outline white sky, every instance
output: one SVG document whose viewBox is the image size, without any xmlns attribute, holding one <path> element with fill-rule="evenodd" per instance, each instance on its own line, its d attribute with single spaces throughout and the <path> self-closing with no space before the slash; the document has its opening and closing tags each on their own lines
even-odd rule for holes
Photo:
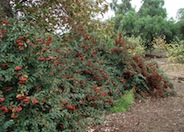
<svg viewBox="0 0 184 132">
<path fill-rule="evenodd" d="M 179 8 L 184 8 L 184 0 L 165 0 L 165 4 L 164 6 L 167 10 L 168 18 L 169 18 L 173 17 L 175 20 L 177 12 Z M 141 4 L 141 0 L 132 0 L 132 2 L 131 2 L 133 7 L 136 7 L 136 11 L 137 10 L 140 8 Z M 109 12 L 105 14 L 105 18 L 111 18 L 113 14 L 112 11 L 109 11 Z M 107 0 L 108 3 L 109 1 L 109 3 L 113 1 L 111 0 Z"/>
</svg>

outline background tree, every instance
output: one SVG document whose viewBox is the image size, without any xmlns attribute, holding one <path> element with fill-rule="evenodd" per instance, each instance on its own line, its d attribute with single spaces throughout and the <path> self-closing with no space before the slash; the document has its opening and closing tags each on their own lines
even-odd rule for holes
<svg viewBox="0 0 184 132">
<path fill-rule="evenodd" d="M 83 38 L 87 39 L 87 36 L 93 32 L 93 34 L 96 33 L 98 37 L 105 41 L 109 39 L 107 36 L 113 37 L 112 28 L 112 23 L 107 21 L 108 22 L 103 22 L 96 18 L 101 14 L 102 14 L 107 11 L 108 7 L 108 4 L 103 0 L 64 0 L 66 1 L 60 0 L 8 0 L 4 0 L 8 5 L 9 3 L 9 9 L 13 14 L 14 17 L 17 17 L 25 22 L 25 24 L 29 24 L 34 27 L 35 25 L 38 26 L 46 32 L 53 33 L 58 33 L 63 39 L 63 45 L 66 46 L 70 44 L 72 39 L 72 38 L 80 36 L 83 36 Z M 1 10 L 1 14 L 5 14 L 4 10 Z M 0 5 L 4 8 L 4 4 Z M 9 17 L 8 15 L 5 16 Z"/>
<path fill-rule="evenodd" d="M 143 3 L 138 12 L 139 16 L 142 17 L 151 16 L 149 17 L 160 16 L 163 18 L 166 18 L 167 15 L 166 10 L 167 9 L 163 8 L 164 4 L 164 0 L 142 0 Z"/>
<path fill-rule="evenodd" d="M 177 12 L 177 16 L 178 20 L 184 20 L 184 8 L 180 8 Z"/>
<path fill-rule="evenodd" d="M 91 24 L 91 20 L 100 13 L 102 13 L 106 11 L 109 5 L 105 4 L 104 5 L 104 0 L 88 0 L 90 1 L 84 0 L 69 0 L 65 1 L 61 0 L 36 0 L 38 1 L 30 0 L 4 0 L 0 2 L 2 8 L 2 12 L 8 16 L 13 16 L 12 14 L 14 11 L 14 15 L 17 16 L 17 14 L 22 14 L 21 17 L 22 17 L 29 23 L 33 25 L 37 24 L 36 25 L 46 29 L 48 31 L 53 31 L 58 30 L 62 31 L 64 30 L 68 31 L 71 28 L 76 25 L 80 25 L 84 28 Z M 6 13 L 6 10 L 10 11 Z"/>
<path fill-rule="evenodd" d="M 179 35 L 179 39 L 184 39 L 184 8 L 180 8 L 177 13 L 178 22 L 177 23 L 178 35 L 179 33 L 178 37 Z"/>
<path fill-rule="evenodd" d="M 116 14 L 120 14 L 124 15 L 129 12 L 129 11 L 133 9 L 130 2 L 132 1 L 130 0 L 121 0 L 121 3 L 119 4 L 117 4 L 117 0 L 113 0 L 112 4 L 110 5 L 114 5 L 114 8 L 111 9 L 114 9 L 115 13 Z"/>
<path fill-rule="evenodd" d="M 167 15 L 166 9 L 162 6 L 164 6 L 164 0 L 142 0 L 143 3 L 138 12 L 137 12 L 132 8 L 128 8 L 127 12 L 123 13 L 117 10 L 124 6 L 121 5 L 129 5 L 126 3 L 116 4 L 117 8 L 118 7 L 115 11 L 115 19 L 114 17 L 115 25 L 115 30 L 121 32 L 125 33 L 123 34 L 129 37 L 133 36 L 137 37 L 139 36 L 143 39 L 144 44 L 147 48 L 151 48 L 152 46 L 152 42 L 155 37 L 161 36 L 165 36 L 167 42 L 169 42 L 173 40 L 176 35 L 176 27 L 174 22 L 175 21 L 166 19 Z M 130 0 L 129 3 L 130 5 Z"/>
<path fill-rule="evenodd" d="M 130 19 L 134 16 L 130 16 L 134 14 L 133 13 L 134 12 L 136 11 L 132 8 L 131 2 L 130 4 L 131 0 L 121 0 L 121 2 L 119 5 L 117 0 L 113 0 L 111 4 L 110 2 L 110 6 L 111 8 L 115 13 L 114 22 L 115 20 L 115 31 L 125 31 L 125 30 L 127 31 L 126 29 L 124 29 L 125 27 L 126 21 L 124 25 L 124 22 L 123 22 L 125 14 L 126 16 L 127 14 L 130 21 L 126 27 L 129 27 L 127 26 L 131 27 L 132 25 L 131 21 L 132 22 Z M 131 11 L 132 11 L 132 13 L 131 13 L 128 12 Z M 121 30 L 123 28 L 124 30 Z"/>
<path fill-rule="evenodd" d="M 133 10 L 129 11 L 126 15 L 120 15 L 122 19 L 120 19 L 118 24 L 116 28 L 118 31 L 123 32 L 123 34 L 129 37 L 134 36 L 135 36 L 136 25 L 135 25 L 138 18 L 137 13 L 136 14 L 135 10 Z M 116 17 L 115 21 L 117 19 Z M 117 25 L 117 20 L 116 23 Z"/>
</svg>

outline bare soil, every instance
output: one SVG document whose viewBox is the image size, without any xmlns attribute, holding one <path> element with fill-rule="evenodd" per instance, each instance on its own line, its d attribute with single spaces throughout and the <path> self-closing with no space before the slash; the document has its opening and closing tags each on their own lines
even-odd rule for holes
<svg viewBox="0 0 184 132">
<path fill-rule="evenodd" d="M 96 126 L 90 129 L 89 132 L 184 132 L 184 64 L 168 63 L 166 58 L 158 58 L 154 59 L 150 59 L 156 61 L 169 77 L 173 83 L 177 94 L 177 96 L 170 96 L 166 98 L 157 99 L 149 98 L 147 99 L 147 103 L 139 102 L 135 102 L 128 111 L 120 113 L 113 114 L 107 115 L 108 122 L 107 120 L 104 124 L 97 126 Z"/>
</svg>

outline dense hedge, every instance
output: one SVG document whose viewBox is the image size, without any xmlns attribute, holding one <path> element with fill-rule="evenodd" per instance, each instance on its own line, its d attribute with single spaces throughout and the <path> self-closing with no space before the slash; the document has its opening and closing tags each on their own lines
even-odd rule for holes
<svg viewBox="0 0 184 132">
<path fill-rule="evenodd" d="M 28 26 L 23 25 L 19 22 L 14 24 L 4 20 L 0 26 L 0 84 L 0 131 L 31 131 L 35 132 L 42 131 L 83 131 L 87 125 L 98 123 L 102 114 L 109 108 L 115 105 L 114 101 L 122 96 L 126 90 L 133 89 L 135 96 L 140 98 L 151 95 L 151 96 L 162 97 L 164 96 L 168 87 L 172 89 L 172 85 L 158 68 L 157 64 L 146 64 L 142 58 L 138 55 L 130 56 L 122 41 L 121 35 L 118 36 L 114 43 L 114 47 L 110 48 L 101 41 L 95 40 L 95 36 L 91 36 L 86 33 L 85 36 L 79 36 L 72 38 L 70 46 L 64 48 L 61 38 L 58 42 L 58 37 L 46 36 L 41 32 Z"/>
</svg>

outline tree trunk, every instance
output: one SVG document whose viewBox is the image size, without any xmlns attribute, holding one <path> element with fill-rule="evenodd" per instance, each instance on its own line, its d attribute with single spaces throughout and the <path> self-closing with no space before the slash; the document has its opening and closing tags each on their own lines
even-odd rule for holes
<svg viewBox="0 0 184 132">
<path fill-rule="evenodd" d="M 14 16 L 13 13 L 10 3 L 10 0 L 0 0 L 0 7 L 2 12 L 1 17 L 13 17 Z"/>
</svg>

